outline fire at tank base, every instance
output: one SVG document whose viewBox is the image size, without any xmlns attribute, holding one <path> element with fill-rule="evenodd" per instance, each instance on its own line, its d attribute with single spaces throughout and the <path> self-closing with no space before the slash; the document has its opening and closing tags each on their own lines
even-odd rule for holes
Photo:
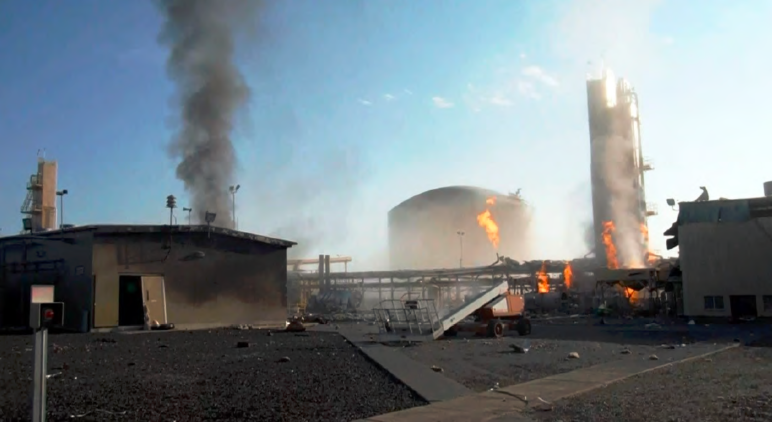
<svg viewBox="0 0 772 422">
<path fill-rule="evenodd" d="M 296 267 L 288 271 L 288 287 L 291 311 L 296 316 L 304 315 L 311 318 L 323 315 L 326 320 L 363 320 L 374 322 L 375 318 L 372 310 L 385 300 L 407 301 L 420 299 L 433 300 L 441 317 L 465 303 L 467 299 L 503 281 L 508 281 L 512 293 L 523 296 L 526 310 L 533 318 L 598 314 L 623 316 L 661 314 L 666 313 L 672 315 L 678 307 L 671 285 L 680 281 L 680 277 L 672 277 L 677 268 L 675 260 L 659 260 L 650 263 L 651 267 L 619 270 L 598 268 L 596 258 L 584 258 L 567 261 L 516 261 L 501 255 L 489 266 L 449 269 L 381 271 L 350 272 L 345 270 L 332 272 L 323 255 L 320 261 L 304 260 L 307 264 L 321 263 L 317 272 L 303 271 Z"/>
</svg>

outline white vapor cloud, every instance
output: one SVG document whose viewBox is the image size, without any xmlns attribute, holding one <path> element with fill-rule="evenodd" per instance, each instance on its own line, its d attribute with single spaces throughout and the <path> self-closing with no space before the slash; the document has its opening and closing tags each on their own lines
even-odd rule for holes
<svg viewBox="0 0 772 422">
<path fill-rule="evenodd" d="M 435 106 L 439 108 L 450 108 L 454 107 L 454 103 L 442 97 L 436 96 L 432 98 L 432 100 Z"/>
<path fill-rule="evenodd" d="M 552 87 L 558 86 L 558 81 L 553 77 L 549 75 L 539 66 L 532 65 L 526 67 L 522 69 L 521 73 L 522 75 L 536 80 L 545 85 Z"/>
<path fill-rule="evenodd" d="M 372 104 L 372 102 L 364 99 L 358 99 L 358 102 L 363 105 L 366 106 L 371 106 Z"/>
<path fill-rule="evenodd" d="M 391 101 L 397 98 L 394 95 L 387 93 L 383 95 L 383 98 L 387 101 Z"/>
</svg>

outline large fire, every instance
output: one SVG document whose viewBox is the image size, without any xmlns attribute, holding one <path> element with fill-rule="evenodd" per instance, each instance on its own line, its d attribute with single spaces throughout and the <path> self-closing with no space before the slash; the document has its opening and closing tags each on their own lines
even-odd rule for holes
<svg viewBox="0 0 772 422">
<path fill-rule="evenodd" d="M 484 229 L 491 244 L 497 249 L 500 241 L 499 234 L 499 229 L 498 225 L 493 218 L 490 209 L 490 207 L 495 205 L 496 201 L 496 197 L 491 197 L 486 200 L 487 209 L 477 216 L 478 225 Z"/>
<path fill-rule="evenodd" d="M 648 249 L 649 241 L 649 231 L 647 225 L 644 223 L 642 223 L 640 229 L 645 245 Z M 647 249 L 647 254 L 646 260 L 649 265 L 655 264 L 657 260 L 657 255 L 651 252 L 651 250 Z"/>
<path fill-rule="evenodd" d="M 607 259 L 607 267 L 610 269 L 618 269 L 619 265 L 617 255 L 617 251 L 612 238 L 612 234 L 616 229 L 613 221 L 604 221 L 603 224 L 602 240 L 604 245 Z"/>
<path fill-rule="evenodd" d="M 608 269 L 618 269 L 619 265 L 616 247 L 613 242 L 612 234 L 616 229 L 613 221 L 607 221 L 602 223 L 604 228 L 602 235 L 602 240 L 606 249 L 607 265 Z M 638 292 L 631 288 L 624 288 L 624 292 L 627 299 L 632 303 L 638 300 Z M 641 233 L 648 239 L 648 230 L 645 225 L 641 225 Z"/>
<path fill-rule="evenodd" d="M 564 283 L 566 288 L 569 289 L 571 288 L 573 281 L 573 271 L 571 266 L 570 263 L 566 263 L 566 265 L 563 271 L 564 279 Z"/>
<path fill-rule="evenodd" d="M 543 262 L 541 268 L 536 274 L 538 282 L 537 288 L 539 293 L 548 293 L 550 289 L 549 277 L 546 271 L 546 262 Z"/>
</svg>

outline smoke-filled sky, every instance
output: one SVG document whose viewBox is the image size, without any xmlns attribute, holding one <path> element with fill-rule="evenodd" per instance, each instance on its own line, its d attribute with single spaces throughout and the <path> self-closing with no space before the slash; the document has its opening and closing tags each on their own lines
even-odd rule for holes
<svg viewBox="0 0 772 422">
<path fill-rule="evenodd" d="M 694 200 L 705 184 L 713 197 L 761 196 L 772 148 L 766 101 L 772 94 L 772 56 L 763 54 L 772 38 L 772 3 L 766 1 L 592 0 L 445 2 L 392 1 L 272 2 L 255 19 L 253 28 L 235 39 L 235 62 L 252 94 L 232 133 L 236 161 L 232 182 L 243 186 L 237 195 L 237 217 L 240 229 L 266 234 L 278 234 L 304 243 L 303 254 L 353 255 L 357 270 L 386 266 L 386 211 L 414 194 L 444 185 L 474 185 L 506 192 L 522 188 L 522 195 L 534 205 L 534 258 L 569 258 L 586 253 L 584 229 L 590 218 L 589 145 L 584 81 L 587 73 L 597 69 L 602 58 L 620 76 L 630 78 L 640 95 L 643 152 L 657 168 L 646 176 L 648 200 L 659 205 L 660 216 L 650 219 L 652 246 L 664 252 L 663 232 L 675 218 L 664 199 Z M 166 223 L 165 196 L 174 193 L 181 207 L 194 203 L 175 174 L 179 159 L 170 158 L 166 149 L 175 132 L 175 86 L 166 73 L 168 46 L 157 43 L 165 19 L 152 2 L 83 0 L 72 2 L 10 0 L 0 3 L 0 77 L 4 81 L 0 104 L 0 234 L 18 232 L 27 178 L 33 170 L 38 147 L 60 162 L 59 186 L 68 190 L 65 219 L 70 223 Z"/>
</svg>

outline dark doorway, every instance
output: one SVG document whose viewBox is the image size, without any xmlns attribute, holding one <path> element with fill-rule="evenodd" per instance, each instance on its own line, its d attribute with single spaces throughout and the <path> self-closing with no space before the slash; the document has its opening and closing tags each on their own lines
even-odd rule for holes
<svg viewBox="0 0 772 422">
<path fill-rule="evenodd" d="M 142 289 L 142 280 L 141 276 L 119 276 L 119 326 L 140 326 L 144 324 L 143 302 Z"/>
<path fill-rule="evenodd" d="M 756 300 L 756 295 L 732 295 L 730 298 L 731 314 L 733 318 L 752 317 L 756 317 L 758 316 Z"/>
</svg>

